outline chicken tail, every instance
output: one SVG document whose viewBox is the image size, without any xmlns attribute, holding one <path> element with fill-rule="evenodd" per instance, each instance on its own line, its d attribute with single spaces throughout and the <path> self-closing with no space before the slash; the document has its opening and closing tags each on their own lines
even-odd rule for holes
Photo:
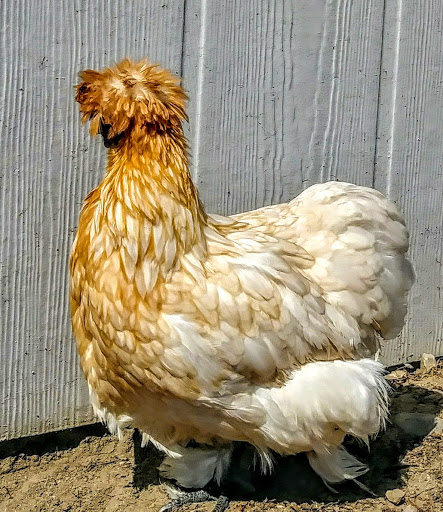
<svg viewBox="0 0 443 512">
<path fill-rule="evenodd" d="M 331 182 L 311 186 L 290 203 L 291 212 L 298 217 L 293 237 L 315 260 L 315 264 L 305 271 L 310 280 L 319 284 L 328 303 L 357 319 L 362 327 L 370 326 L 385 339 L 393 339 L 399 334 L 403 326 L 407 308 L 407 295 L 414 281 L 413 268 L 406 255 L 408 248 L 408 233 L 402 216 L 395 205 L 379 192 L 375 190 L 346 183 Z M 379 344 L 371 344 L 369 337 L 365 342 L 370 354 L 374 353 Z M 367 357 L 366 350 L 360 353 Z"/>
<path fill-rule="evenodd" d="M 186 95 L 179 82 L 179 78 L 173 75 L 170 71 L 164 70 L 146 60 L 142 60 L 135 63 L 127 58 L 112 68 L 107 68 L 102 71 L 88 70 L 79 73 L 82 82 L 77 85 L 76 101 L 80 104 L 80 110 L 82 114 L 82 122 L 91 121 L 90 130 L 91 135 L 102 134 L 106 147 L 117 147 L 123 139 L 130 137 L 134 140 L 140 140 L 148 130 L 161 131 L 178 128 L 187 117 L 184 109 L 185 105 Z"/>
<path fill-rule="evenodd" d="M 359 461 L 352 455 L 341 445 L 328 450 L 330 451 L 320 453 L 313 451 L 307 453 L 308 459 L 312 468 L 323 480 L 327 484 L 331 484 L 340 482 L 344 480 L 353 480 L 363 475 L 368 471 L 368 467 Z"/>
</svg>

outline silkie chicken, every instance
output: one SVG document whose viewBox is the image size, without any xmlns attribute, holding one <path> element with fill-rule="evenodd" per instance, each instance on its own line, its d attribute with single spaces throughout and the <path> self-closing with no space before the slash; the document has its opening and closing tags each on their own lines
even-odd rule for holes
<svg viewBox="0 0 443 512">
<path fill-rule="evenodd" d="M 213 479 L 219 483 L 228 469 L 234 440 L 250 443 L 258 452 L 264 470 L 272 464 L 271 451 L 284 455 L 305 452 L 312 467 L 328 485 L 359 477 L 367 468 L 343 448 L 342 442 L 347 434 L 366 442 L 384 426 L 388 412 L 388 389 L 382 364 L 372 359 L 379 349 L 379 338 L 393 339 L 402 330 L 413 272 L 407 257 L 408 237 L 403 219 L 397 208 L 378 191 L 346 183 L 332 182 L 311 186 L 290 202 L 228 217 L 206 214 L 191 178 L 182 121 L 186 120 L 184 92 L 176 76 L 144 60 L 135 63 L 125 59 L 116 66 L 102 71 L 84 70 L 76 95 L 84 122 L 89 120 L 91 135 L 101 134 L 109 151 L 105 178 L 85 199 L 70 260 L 72 324 L 93 408 L 100 419 L 116 434 L 125 426 L 135 427 L 166 455 L 159 473 L 186 488 L 202 488 Z"/>
</svg>

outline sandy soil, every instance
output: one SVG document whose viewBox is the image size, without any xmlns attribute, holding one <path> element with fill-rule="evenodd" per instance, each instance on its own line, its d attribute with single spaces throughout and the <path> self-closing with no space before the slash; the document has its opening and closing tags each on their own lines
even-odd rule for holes
<svg viewBox="0 0 443 512">
<path fill-rule="evenodd" d="M 393 371 L 389 377 L 393 386 L 391 426 L 371 444 L 371 452 L 350 440 L 347 448 L 370 465 L 371 471 L 360 480 L 374 492 L 372 497 L 353 483 L 337 485 L 337 495 L 326 489 L 309 467 L 304 455 L 277 459 L 276 469 L 271 476 L 262 476 L 252 468 L 252 454 L 250 448 L 239 445 L 236 449 L 230 476 L 222 491 L 232 499 L 229 511 L 269 511 L 376 512 L 394 511 L 405 512 L 443 512 L 443 365 L 424 375 L 404 369 Z M 169 500 L 165 488 L 158 480 L 156 469 L 162 456 L 151 449 L 141 449 L 138 433 L 128 431 L 121 443 L 107 434 L 100 425 L 88 427 L 11 442 L 0 443 L 0 511 L 63 511 L 114 512 L 156 511 Z M 190 506 L 188 510 L 213 510 L 213 502 Z"/>
</svg>

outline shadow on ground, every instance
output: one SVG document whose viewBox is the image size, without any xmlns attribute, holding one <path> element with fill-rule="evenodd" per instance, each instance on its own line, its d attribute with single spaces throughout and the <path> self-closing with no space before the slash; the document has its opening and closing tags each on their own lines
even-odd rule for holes
<svg viewBox="0 0 443 512">
<path fill-rule="evenodd" d="M 406 453 L 421 443 L 424 438 L 434 427 L 436 415 L 443 409 L 443 395 L 415 385 L 396 386 L 394 382 L 394 391 L 392 395 L 390 423 L 385 431 L 373 441 L 369 452 L 366 447 L 351 439 L 344 441 L 347 449 L 370 468 L 369 472 L 360 479 L 376 496 L 384 496 L 387 490 L 402 487 L 402 477 L 408 468 L 401 462 Z M 261 475 L 258 468 L 254 468 L 254 450 L 248 445 L 238 443 L 235 448 L 229 474 L 220 489 L 209 486 L 207 490 L 214 495 L 222 493 L 233 500 L 248 500 L 261 501 L 267 499 L 282 501 L 303 502 L 311 500 L 327 502 L 332 501 L 351 502 L 371 496 L 352 482 L 334 485 L 338 495 L 327 489 L 319 477 L 311 468 L 304 454 L 286 457 L 275 456 L 274 472 L 270 475 Z M 163 456 L 151 448 L 140 448 L 141 436 L 136 432 L 134 436 L 134 453 L 135 465 L 133 483 L 139 490 L 158 480 L 156 469 Z"/>
<path fill-rule="evenodd" d="M 22 438 L 4 441 L 0 441 L 0 459 L 17 456 L 21 454 L 29 456 L 34 455 L 41 456 L 50 453 L 71 449 L 76 447 L 85 439 L 91 436 L 100 437 L 108 434 L 107 430 L 101 423 L 83 426 L 65 430 Z"/>
<path fill-rule="evenodd" d="M 145 447 L 141 447 L 141 442 L 142 436 L 138 430 L 134 430 L 132 439 L 133 441 L 134 461 L 133 484 L 137 490 L 141 490 L 151 484 L 158 483 L 159 481 L 157 468 L 160 464 L 163 458 L 163 455 L 151 445 Z"/>
</svg>

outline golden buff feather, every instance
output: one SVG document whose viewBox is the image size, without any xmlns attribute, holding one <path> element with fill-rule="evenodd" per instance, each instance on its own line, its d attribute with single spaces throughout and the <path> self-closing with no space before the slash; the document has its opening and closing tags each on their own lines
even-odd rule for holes
<svg viewBox="0 0 443 512">
<path fill-rule="evenodd" d="M 232 441 L 247 441 L 256 447 L 265 464 L 270 462 L 269 449 L 284 454 L 307 452 L 312 467 L 329 483 L 360 476 L 366 469 L 340 445 L 346 433 L 366 441 L 384 425 L 387 412 L 387 389 L 382 366 L 371 358 L 379 349 L 379 337 L 394 338 L 403 327 L 407 294 L 413 280 L 412 267 L 405 256 L 408 246 L 407 230 L 395 206 L 376 190 L 335 182 L 315 185 L 290 202 L 230 217 L 206 214 L 190 176 L 186 142 L 182 126 L 186 96 L 176 76 L 144 60 L 134 63 L 127 59 L 109 69 L 81 72 L 76 96 L 84 122 L 89 121 L 92 135 L 101 134 L 109 153 L 106 173 L 101 183 L 85 199 L 70 260 L 72 325 L 95 413 L 115 432 L 126 426 L 136 427 L 168 455 L 159 470 L 185 487 L 201 487 L 213 478 L 219 481 L 228 468 Z M 199 448 L 186 446 L 192 440 L 203 445 Z"/>
</svg>

